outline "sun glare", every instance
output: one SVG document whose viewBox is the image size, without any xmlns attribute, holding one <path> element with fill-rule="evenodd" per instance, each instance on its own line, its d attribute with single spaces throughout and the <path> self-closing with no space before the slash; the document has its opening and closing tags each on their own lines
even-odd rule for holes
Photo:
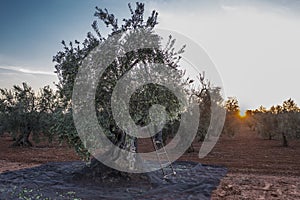
<svg viewBox="0 0 300 200">
<path fill-rule="evenodd" d="M 240 111 L 239 114 L 240 119 L 241 118 L 245 118 L 247 116 L 246 112 L 244 112 Z"/>
</svg>

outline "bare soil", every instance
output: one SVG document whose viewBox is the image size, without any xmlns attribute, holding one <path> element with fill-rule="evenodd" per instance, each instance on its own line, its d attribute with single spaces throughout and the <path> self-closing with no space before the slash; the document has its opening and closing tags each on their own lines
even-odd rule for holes
<svg viewBox="0 0 300 200">
<path fill-rule="evenodd" d="M 211 153 L 199 162 L 218 165 L 222 165 L 228 167 L 229 172 L 222 180 L 218 188 L 213 192 L 212 199 L 286 199 L 300 199 L 300 141 L 290 141 L 290 147 L 282 147 L 282 142 L 277 140 L 266 140 L 259 137 L 255 132 L 251 131 L 246 127 L 242 127 L 241 131 L 233 138 L 221 138 Z"/>
<path fill-rule="evenodd" d="M 256 135 L 256 133 L 251 131 L 246 127 L 242 127 L 238 134 L 231 138 L 223 136 L 209 155 L 203 159 L 198 159 L 198 152 L 200 144 L 194 142 L 195 152 L 183 155 L 179 160 L 186 161 L 192 161 L 212 165 L 224 166 L 228 168 L 228 173 L 221 181 L 218 187 L 212 194 L 212 199 L 300 199 L 300 141 L 290 141 L 290 147 L 285 148 L 281 146 L 281 141 L 275 140 L 265 140 Z M 59 145 L 56 143 L 48 145 L 47 143 L 35 144 L 34 147 L 26 148 L 19 147 L 9 148 L 13 142 L 9 136 L 5 135 L 0 137 L 0 172 L 12 171 L 41 165 L 49 162 L 76 161 L 80 160 L 73 150 L 65 145 Z M 148 149 L 152 148 L 151 144 L 145 143 L 140 145 L 141 149 Z"/>
</svg>

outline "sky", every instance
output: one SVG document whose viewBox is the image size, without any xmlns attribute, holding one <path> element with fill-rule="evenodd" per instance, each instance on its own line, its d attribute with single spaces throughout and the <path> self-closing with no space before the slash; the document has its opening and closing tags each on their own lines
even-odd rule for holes
<svg viewBox="0 0 300 200">
<path fill-rule="evenodd" d="M 145 0 L 146 14 L 153 9 L 159 11 L 158 28 L 172 30 L 188 37 L 204 49 L 214 63 L 222 79 L 226 97 L 237 97 L 242 110 L 258 108 L 261 104 L 267 107 L 277 104 L 281 104 L 285 99 L 292 98 L 300 105 L 300 92 L 298 87 L 300 83 L 300 1 L 294 0 L 263 0 L 257 1 L 231 0 L 206 1 L 202 0 Z M 21 84 L 24 80 L 35 88 L 54 83 L 57 79 L 54 73 L 54 64 L 51 59 L 62 48 L 61 41 L 72 41 L 76 39 L 82 41 L 86 36 L 87 32 L 92 31 L 91 23 L 97 18 L 93 17 L 95 6 L 106 8 L 112 13 L 119 18 L 129 17 L 129 11 L 127 7 L 127 1 L 111 0 L 28 0 L 24 1 L 14 0 L 1 0 L 0 5 L 0 87 L 10 87 L 14 84 Z M 104 26 L 100 26 L 103 31 L 107 31 Z"/>
</svg>

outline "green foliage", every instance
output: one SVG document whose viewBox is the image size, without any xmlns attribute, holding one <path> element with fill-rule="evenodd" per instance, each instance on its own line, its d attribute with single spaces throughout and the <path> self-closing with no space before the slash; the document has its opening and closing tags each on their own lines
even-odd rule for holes
<svg viewBox="0 0 300 200">
<path fill-rule="evenodd" d="M 227 113 L 228 113 L 232 115 L 236 115 L 238 114 L 240 110 L 239 106 L 238 101 L 235 97 L 229 97 L 227 101 L 225 102 L 225 106 Z"/>
<path fill-rule="evenodd" d="M 52 118 L 52 113 L 56 107 L 56 103 L 55 101 L 56 97 L 52 89 L 48 86 L 46 86 L 40 90 L 39 94 L 35 94 L 31 87 L 27 84 L 23 82 L 22 86 L 15 85 L 12 89 L 0 89 L 1 95 L 0 101 L 1 103 L 1 126 L 2 132 L 9 132 L 16 141 L 15 141 L 14 145 L 30 146 L 32 145 L 28 139 L 31 133 L 33 135 L 33 139 L 37 142 L 39 141 L 39 136 L 42 134 L 49 137 L 51 140 L 51 135 L 49 131 L 53 123 Z"/>
<path fill-rule="evenodd" d="M 211 107 L 213 103 L 215 104 L 218 102 L 214 101 L 212 103 L 211 92 L 216 92 L 219 96 L 219 88 L 211 87 L 209 80 L 205 79 L 205 72 L 201 73 L 203 74 L 199 73 L 198 79 L 199 83 L 199 87 L 197 89 L 193 88 L 191 91 L 191 98 L 194 98 L 197 103 L 199 104 L 199 108 L 200 114 L 197 133 L 196 137 L 197 137 L 198 141 L 204 141 L 205 138 L 210 124 L 211 116 Z"/>
<path fill-rule="evenodd" d="M 138 63 L 148 64 L 149 63 L 159 63 L 178 71 L 176 77 L 164 77 L 178 80 L 178 84 L 187 85 L 182 80 L 183 72 L 178 69 L 178 63 L 180 59 L 180 54 L 184 52 L 184 47 L 176 52 L 174 48 L 175 40 L 170 35 L 168 45 L 163 49 L 150 48 L 146 49 L 140 49 L 126 53 L 121 57 L 117 57 L 107 68 L 101 77 L 99 77 L 99 84 L 97 88 L 95 100 L 96 104 L 96 109 L 99 122 L 106 132 L 108 137 L 113 141 L 117 138 L 111 133 L 110 126 L 113 126 L 112 130 L 118 130 L 112 114 L 111 101 L 112 94 L 118 80 L 126 73 L 130 71 L 132 73 L 140 67 Z M 63 50 L 58 52 L 53 58 L 59 81 L 57 85 L 60 93 L 61 107 L 55 115 L 57 123 L 52 129 L 53 133 L 59 134 L 60 138 L 67 140 L 70 145 L 74 147 L 79 154 L 86 158 L 89 156 L 78 136 L 72 120 L 72 104 L 71 100 L 74 82 L 80 66 L 85 58 L 97 45 L 101 45 L 107 38 L 102 36 L 98 27 L 97 21 L 93 21 L 92 27 L 96 35 L 95 37 L 92 33 L 87 33 L 87 38 L 81 43 L 76 40 L 68 45 L 63 41 Z M 149 122 L 149 108 L 155 104 L 161 104 L 166 105 L 166 110 L 170 117 L 169 125 L 176 121 L 180 116 L 180 110 L 175 97 L 164 88 L 153 84 L 149 84 L 144 87 L 139 89 L 132 97 L 130 101 L 130 115 L 137 125 L 140 124 L 147 125 Z M 129 3 L 131 17 L 127 19 L 123 19 L 123 23 L 120 25 L 114 15 L 109 13 L 107 9 L 101 9 L 97 7 L 94 16 L 104 23 L 106 27 L 110 27 L 111 31 L 108 35 L 108 37 L 127 31 L 137 31 L 141 28 L 149 32 L 151 41 L 160 45 L 160 37 L 151 32 L 157 23 L 158 12 L 153 11 L 146 21 L 144 18 L 144 3 L 136 3 L 136 7 L 134 10 Z M 131 35 L 127 34 L 124 40 L 130 42 Z M 156 73 L 151 69 L 146 69 L 148 74 Z M 164 129 L 172 130 L 169 126 Z M 135 84 L 133 81 L 128 84 Z"/>
<path fill-rule="evenodd" d="M 222 133 L 231 137 L 235 135 L 235 134 L 239 129 L 240 124 L 239 122 L 239 118 L 238 113 L 239 115 L 240 110 L 239 106 L 238 101 L 235 97 L 229 97 L 227 101 L 225 102 L 226 116 L 224 125 Z"/>
<path fill-rule="evenodd" d="M 252 119 L 254 119 L 254 124 L 255 128 L 260 135 L 265 138 L 272 139 L 277 139 L 281 138 L 283 146 L 288 146 L 288 139 L 300 138 L 300 110 L 296 103 L 291 99 L 287 99 L 289 100 L 284 101 L 282 105 L 273 106 L 268 110 L 262 106 L 254 111 L 253 112 Z"/>
<path fill-rule="evenodd" d="M 90 155 L 86 149 L 84 148 L 84 144 L 82 143 L 80 138 L 77 133 L 74 123 L 71 109 L 66 109 L 62 107 L 58 107 L 54 113 L 53 114 L 53 123 L 50 129 L 50 131 L 53 135 L 57 135 L 61 143 L 62 142 L 67 141 L 70 147 L 74 147 L 74 148 L 80 157 L 85 160 L 88 160 Z"/>
</svg>

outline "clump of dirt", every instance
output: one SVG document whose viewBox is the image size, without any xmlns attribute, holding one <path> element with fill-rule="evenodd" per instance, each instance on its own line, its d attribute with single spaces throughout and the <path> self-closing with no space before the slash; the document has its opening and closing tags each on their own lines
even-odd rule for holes
<svg viewBox="0 0 300 200">
<path fill-rule="evenodd" d="M 300 177 L 282 176 L 267 175 L 255 174 L 235 174 L 229 173 L 223 178 L 221 183 L 215 191 L 213 192 L 212 197 L 213 200 L 222 199 L 228 200 L 237 199 L 262 199 L 260 200 L 269 199 L 289 199 L 293 200 L 296 199 L 300 199 Z"/>
</svg>

